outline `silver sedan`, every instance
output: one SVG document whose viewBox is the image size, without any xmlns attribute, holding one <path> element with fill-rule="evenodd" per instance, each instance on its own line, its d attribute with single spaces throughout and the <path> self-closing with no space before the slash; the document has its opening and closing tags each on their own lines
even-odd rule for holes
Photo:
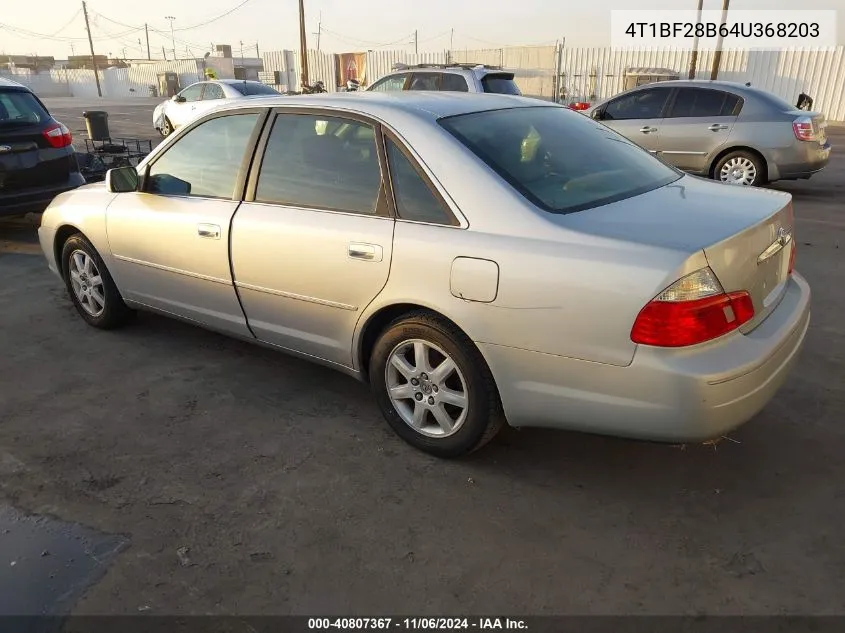
<svg viewBox="0 0 845 633">
<path fill-rule="evenodd" d="M 322 363 L 368 382 L 389 425 L 408 443 L 442 457 L 460 456 L 487 443 L 503 425 L 551 427 L 674 442 L 714 439 L 750 419 L 768 403 L 793 366 L 809 324 L 810 289 L 795 271 L 792 197 L 779 192 L 729 187 L 682 174 L 597 122 L 565 108 L 512 96 L 409 92 L 257 99 L 216 109 L 174 133 L 137 168 L 112 169 L 105 182 L 58 196 L 43 217 L 39 236 L 49 267 L 62 278 L 81 317 L 96 328 L 124 325 L 137 310 L 151 310 Z"/>
</svg>

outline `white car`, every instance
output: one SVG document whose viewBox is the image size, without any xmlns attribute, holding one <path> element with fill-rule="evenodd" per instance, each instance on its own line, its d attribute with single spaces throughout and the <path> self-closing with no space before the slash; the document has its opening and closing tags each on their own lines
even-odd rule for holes
<svg viewBox="0 0 845 633">
<path fill-rule="evenodd" d="M 234 100 L 259 96 L 279 95 L 280 93 L 272 87 L 260 82 L 234 79 L 200 81 L 191 85 L 156 107 L 153 114 L 153 125 L 164 138 L 185 124 L 215 107 Z"/>
</svg>

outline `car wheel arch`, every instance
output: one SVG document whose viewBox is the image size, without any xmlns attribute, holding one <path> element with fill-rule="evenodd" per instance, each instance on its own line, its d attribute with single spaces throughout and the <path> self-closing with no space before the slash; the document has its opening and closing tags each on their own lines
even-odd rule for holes
<svg viewBox="0 0 845 633">
<path fill-rule="evenodd" d="M 715 169 L 721 159 L 731 153 L 736 152 L 744 151 L 752 154 L 759 158 L 764 169 L 765 176 L 765 180 L 769 181 L 770 166 L 764 155 L 758 150 L 750 146 L 738 145 L 722 148 L 713 158 L 710 163 L 708 171 L 708 175 L 711 179 L 715 179 Z"/>
<path fill-rule="evenodd" d="M 77 227 L 71 224 L 63 224 L 56 229 L 53 245 L 55 261 L 60 273 L 65 273 L 62 269 L 63 265 L 61 260 L 61 256 L 64 245 L 71 236 L 78 234 L 83 235 L 88 239 L 83 232 Z"/>
<path fill-rule="evenodd" d="M 414 303 L 397 303 L 382 306 L 365 318 L 364 325 L 360 328 L 355 349 L 355 365 L 364 381 L 368 381 L 370 360 L 375 344 L 379 337 L 391 323 L 405 316 L 413 314 L 424 313 L 437 317 L 446 321 L 463 333 L 471 342 L 472 339 L 463 328 L 448 316 L 437 310 L 427 306 Z"/>
</svg>

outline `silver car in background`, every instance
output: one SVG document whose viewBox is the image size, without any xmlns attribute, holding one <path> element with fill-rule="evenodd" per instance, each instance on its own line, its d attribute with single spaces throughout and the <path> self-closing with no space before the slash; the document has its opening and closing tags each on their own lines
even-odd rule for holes
<svg viewBox="0 0 845 633">
<path fill-rule="evenodd" d="M 505 424 L 559 428 L 675 442 L 714 439 L 750 419 L 767 404 L 786 377 L 802 345 L 810 318 L 810 287 L 795 271 L 792 198 L 786 193 L 723 186 L 683 175 L 597 122 L 563 107 L 514 96 L 424 92 L 368 93 L 243 100 L 212 112 L 177 131 L 138 166 L 110 170 L 105 182 L 58 196 L 43 216 L 38 236 L 48 265 L 63 280 L 80 316 L 95 328 L 112 328 L 126 323 L 136 309 L 151 310 L 321 363 L 368 382 L 389 425 L 408 443 L 439 456 L 454 457 L 481 447 Z"/>
<path fill-rule="evenodd" d="M 770 93 L 753 87 L 725 81 L 677 80 L 645 85 L 622 93 L 585 111 L 586 115 L 607 125 L 670 164 L 691 173 L 733 184 L 760 185 L 777 180 L 809 178 L 827 165 L 831 149 L 825 133 L 826 121 L 823 114 L 798 109 Z"/>
</svg>

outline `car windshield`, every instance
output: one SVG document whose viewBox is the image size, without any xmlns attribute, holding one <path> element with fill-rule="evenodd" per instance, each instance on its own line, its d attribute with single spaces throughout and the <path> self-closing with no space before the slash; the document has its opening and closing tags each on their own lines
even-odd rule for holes
<svg viewBox="0 0 845 633">
<path fill-rule="evenodd" d="M 439 123 L 529 200 L 544 210 L 557 213 L 569 213 L 626 199 L 663 186 L 680 178 L 681 173 L 666 165 L 620 135 L 582 115 L 561 107 L 540 106 L 488 111 L 442 118 Z"/>
<path fill-rule="evenodd" d="M 482 85 L 485 93 L 491 93 L 515 95 L 521 95 L 520 91 L 513 79 L 513 75 L 507 74 L 488 74 L 482 78 Z"/>
<path fill-rule="evenodd" d="M 271 87 L 261 83 L 255 82 L 244 82 L 242 83 L 236 83 L 228 84 L 236 91 L 245 96 L 270 95 L 277 95 L 281 93 Z"/>
<path fill-rule="evenodd" d="M 6 127 L 37 124 L 49 118 L 48 114 L 37 100 L 31 93 L 21 90 L 2 90 L 0 94 L 0 127 Z"/>
</svg>

